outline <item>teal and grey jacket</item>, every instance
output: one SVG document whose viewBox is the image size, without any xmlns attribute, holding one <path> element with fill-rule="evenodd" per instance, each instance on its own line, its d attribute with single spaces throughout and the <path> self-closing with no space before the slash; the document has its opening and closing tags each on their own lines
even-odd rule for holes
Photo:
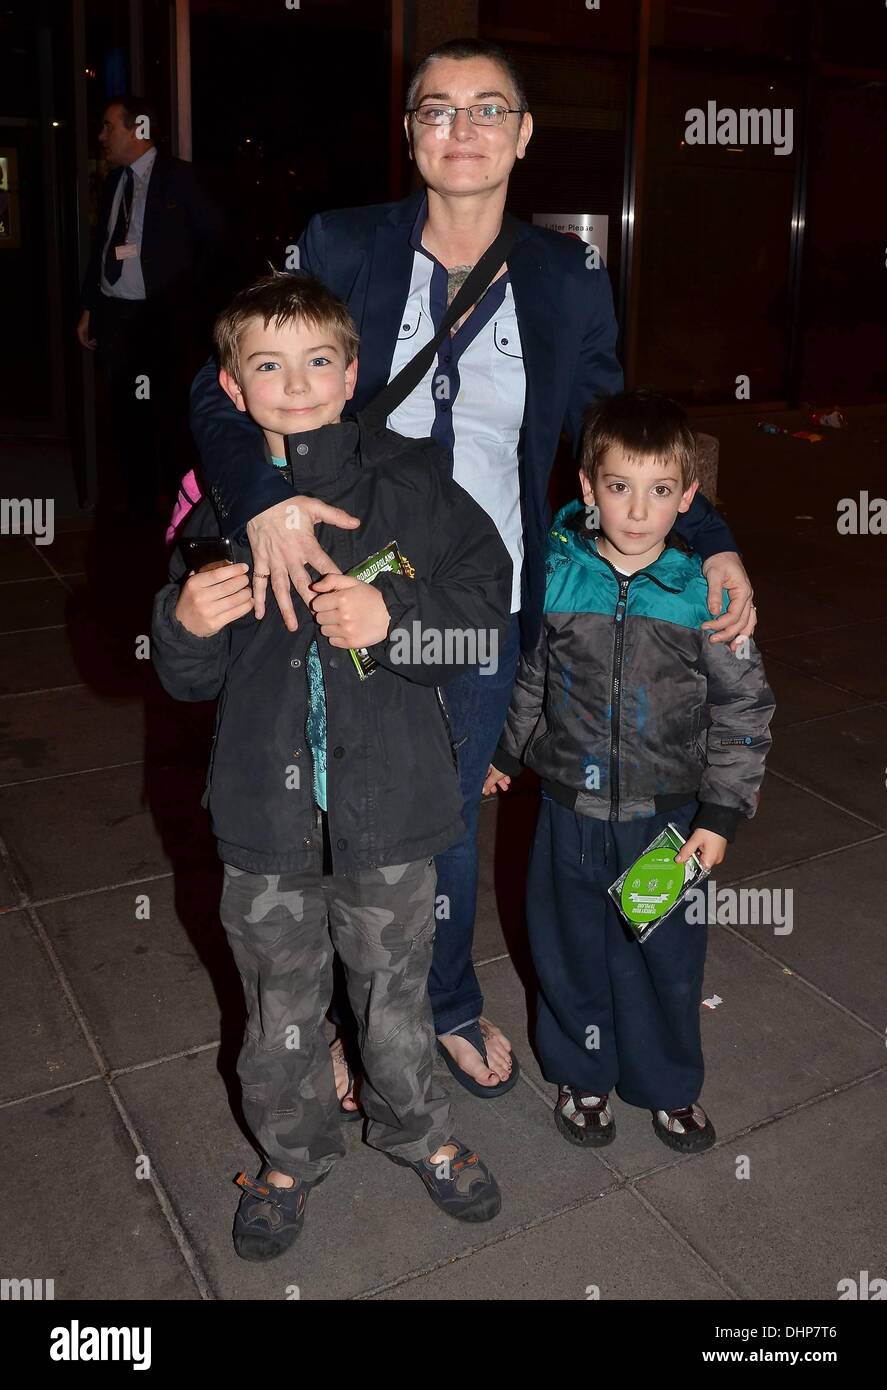
<svg viewBox="0 0 887 1390">
<path fill-rule="evenodd" d="M 541 777 L 544 789 L 559 802 L 593 818 L 623 821 L 667 811 L 695 798 L 701 803 L 693 825 L 733 839 L 738 819 L 754 815 L 770 738 L 768 727 L 775 705 L 757 648 L 750 639 L 734 654 L 726 643 L 712 644 L 699 625 L 710 618 L 702 561 L 673 536 L 656 562 L 632 575 L 622 575 L 599 554 L 583 503 L 573 502 L 559 512 L 548 538 L 544 621 L 535 649 L 521 659 L 506 725 L 492 762 L 513 777 L 524 763 Z"/>
</svg>

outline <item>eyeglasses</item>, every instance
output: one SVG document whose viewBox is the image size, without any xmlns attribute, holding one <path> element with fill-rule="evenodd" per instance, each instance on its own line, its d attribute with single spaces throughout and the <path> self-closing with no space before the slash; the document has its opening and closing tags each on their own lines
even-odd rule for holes
<svg viewBox="0 0 887 1390">
<path fill-rule="evenodd" d="M 429 104 L 407 109 L 407 114 L 414 114 L 420 123 L 433 126 L 448 126 L 454 124 L 458 111 L 465 110 L 471 123 L 482 126 L 503 126 L 508 114 L 523 114 L 519 108 L 509 108 L 497 103 L 483 103 L 465 107 L 440 106 Z"/>
</svg>

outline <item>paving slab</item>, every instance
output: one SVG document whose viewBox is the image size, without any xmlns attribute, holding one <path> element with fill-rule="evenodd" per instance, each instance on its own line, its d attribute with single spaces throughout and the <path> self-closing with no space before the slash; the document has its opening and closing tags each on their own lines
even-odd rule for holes
<svg viewBox="0 0 887 1390">
<path fill-rule="evenodd" d="M 499 914 L 495 882 L 495 849 L 498 805 L 493 799 L 482 804 L 479 818 L 478 855 L 478 896 L 473 947 L 473 956 L 476 961 L 499 955 L 507 950 Z M 437 930 L 445 929 L 442 922 Z"/>
<path fill-rule="evenodd" d="M 0 943 L 4 964 L 0 980 L 0 1101 L 7 1102 L 96 1075 L 97 1065 L 60 987 L 49 960 L 33 932 L 24 912 L 11 912 L 0 915 Z"/>
<path fill-rule="evenodd" d="M 837 536 L 833 519 L 830 524 L 795 521 L 793 511 L 783 520 L 776 515 L 768 516 L 766 529 L 760 527 L 758 518 L 748 519 L 744 508 L 734 508 L 721 509 L 724 516 L 737 538 L 745 565 L 757 593 L 759 584 L 768 576 L 789 575 L 817 568 L 836 567 L 852 559 L 867 563 L 877 552 L 878 546 L 863 547 L 862 542 L 869 538 L 851 538 Z M 848 548 L 847 540 L 852 540 L 855 544 Z M 747 479 L 747 469 L 743 468 L 743 472 Z"/>
<path fill-rule="evenodd" d="M 35 548 L 26 536 L 4 535 L 0 539 L 0 582 L 37 578 L 48 578 L 48 570 L 39 553 L 47 547 Z"/>
<path fill-rule="evenodd" d="M 0 635 L 0 696 L 14 695 L 24 692 L 80 684 L 82 677 L 73 653 L 68 632 L 61 628 Z"/>
<path fill-rule="evenodd" d="M 848 627 L 887 617 L 887 598 L 882 572 L 880 582 L 873 582 L 874 572 L 871 565 L 850 562 L 843 564 L 817 567 L 780 576 L 778 580 L 765 577 L 760 584 L 755 580 L 755 601 L 758 608 L 761 640 L 767 640 L 838 627 Z"/>
<path fill-rule="evenodd" d="M 791 932 L 767 937 L 766 950 L 783 963 L 870 1024 L 877 1031 L 872 1040 L 872 1065 L 876 1065 L 883 1053 L 884 983 L 887 978 L 887 906 L 885 902 L 885 864 L 887 860 L 887 841 L 883 839 L 774 874 L 756 877 L 752 886 L 768 891 L 784 910 L 787 892 L 791 891 Z M 761 942 L 766 928 L 740 925 L 736 930 L 743 936 Z"/>
<path fill-rule="evenodd" d="M 149 669 L 144 680 L 145 694 L 118 696 L 97 693 L 86 686 L 12 696 L 0 702 L 0 785 L 39 777 L 71 773 L 149 758 L 176 760 L 207 766 L 215 711 L 211 702 L 174 703 L 156 684 Z"/>
<path fill-rule="evenodd" d="M 882 1075 L 793 1113 L 721 1147 L 642 1180 L 638 1189 L 731 1284 L 742 1299 L 837 1300 L 839 1280 L 851 1278 L 859 1282 L 862 1269 L 873 1278 L 887 1276 L 887 1208 L 878 1195 L 883 1193 L 883 1155 L 887 1146 L 887 1075 Z M 737 1159 L 744 1154 L 749 1160 L 749 1178 L 739 1178 Z"/>
<path fill-rule="evenodd" d="M 840 810 L 818 796 L 768 771 L 763 781 L 758 809 L 751 821 L 742 821 L 722 863 L 717 870 L 718 881 L 725 884 L 752 874 L 759 875 L 783 865 L 867 840 L 880 833 L 876 826 Z"/>
<path fill-rule="evenodd" d="M 169 872 L 171 858 L 176 867 L 204 866 L 214 861 L 215 853 L 206 817 L 198 807 L 204 781 L 204 770 L 153 764 L 147 769 L 136 766 L 59 777 L 0 788 L 0 832 L 32 900 L 81 891 Z"/>
<path fill-rule="evenodd" d="M 245 1012 L 239 978 L 217 915 L 222 873 L 220 865 L 145 884 L 72 898 L 40 908 L 40 916 L 105 1057 L 112 1068 L 129 1066 L 219 1039 L 221 1027 L 241 1040 Z"/>
<path fill-rule="evenodd" d="M 4 913 L 19 906 L 24 900 L 24 895 L 14 881 L 8 866 L 0 861 L 0 913 Z"/>
<path fill-rule="evenodd" d="M 65 601 L 64 626 L 0 634 L 0 696 L 84 683 L 98 692 L 113 696 L 140 693 L 146 686 L 146 663 L 134 660 L 135 645 L 131 622 L 120 634 L 109 630 L 100 613 L 72 592 Z"/>
<path fill-rule="evenodd" d="M 887 699 L 887 621 L 861 622 L 853 626 L 835 627 L 812 634 L 773 639 L 762 636 L 761 644 L 765 663 L 771 654 L 798 668 L 871 701 Z"/>
<path fill-rule="evenodd" d="M 755 631 L 755 640 L 760 645 L 782 638 L 808 634 L 810 642 L 820 631 L 846 626 L 849 614 L 839 603 L 822 600 L 815 602 L 802 590 L 795 587 L 793 581 L 800 575 L 807 575 L 810 571 L 798 571 L 786 575 L 757 577 L 752 569 L 755 602 L 758 612 L 758 625 Z"/>
<path fill-rule="evenodd" d="M 870 1072 L 883 1061 L 883 1040 L 808 989 L 778 961 L 763 958 L 726 929 L 710 927 L 703 998 L 720 997 L 723 1002 L 713 1009 L 702 1007 L 701 1024 L 707 1075 L 701 1097 L 720 1137 L 726 1137 L 775 1113 Z M 539 1065 L 530 1048 L 525 991 L 506 962 L 497 962 L 479 970 L 489 1015 L 509 1036 L 529 1080 L 541 1091 L 555 1136 L 551 1112 L 556 1096 L 555 1086 L 543 1079 Z M 682 1160 L 656 1138 L 648 1111 L 622 1103 L 617 1093 L 613 1100 L 617 1139 L 594 1157 L 622 1174 L 635 1175 L 651 1167 Z M 765 946 L 773 939 L 763 927 L 757 929 Z"/>
<path fill-rule="evenodd" d="M 68 591 L 58 579 L 50 577 L 44 579 L 27 580 L 0 585 L 0 633 L 17 632 L 24 629 L 45 627 L 64 624 L 66 604 L 70 596 Z"/>
<path fill-rule="evenodd" d="M 54 1279 L 54 1300 L 193 1300 L 201 1297 L 160 1209 L 150 1182 L 136 1177 L 136 1153 L 103 1083 L 97 1080 L 58 1094 L 28 1101 L 2 1109 L 3 1139 L 0 1167 L 5 1192 L 16 1195 L 23 1212 L 21 1219 L 6 1221 L 3 1242 L 3 1277 Z M 22 1186 L 22 1173 L 40 1173 L 39 1196 Z"/>
<path fill-rule="evenodd" d="M 867 703 L 862 697 L 841 689 L 793 667 L 768 654 L 765 661 L 767 678 L 775 697 L 776 707 L 771 724 L 772 731 L 800 722 L 843 711 Z"/>
<path fill-rule="evenodd" d="M 143 757 L 145 740 L 143 703 L 135 699 L 99 697 L 83 685 L 79 688 L 13 696 L 0 703 L 0 785 L 138 760 Z"/>
<path fill-rule="evenodd" d="M 720 1281 L 628 1190 L 607 1192 L 575 1209 L 439 1269 L 373 1296 L 373 1301 L 485 1301 L 500 1298 L 523 1301 L 630 1300 L 717 1300 L 731 1297 Z"/>
<path fill-rule="evenodd" d="M 284 1299 L 288 1285 L 297 1284 L 303 1299 L 348 1298 L 445 1259 L 564 1206 L 600 1194 L 614 1184 L 614 1175 L 558 1138 L 537 1098 L 521 1085 L 501 1101 L 484 1102 L 454 1090 L 441 1078 L 453 1101 L 456 1134 L 483 1153 L 506 1193 L 502 1214 L 479 1230 L 447 1217 L 432 1205 L 419 1178 L 361 1143 L 361 1124 L 344 1125 L 347 1156 L 312 1195 L 304 1230 L 291 1254 L 266 1267 L 248 1266 L 235 1255 L 230 1234 L 238 1193 L 231 1180 L 240 1168 L 252 1171 L 253 1151 L 231 1112 L 227 1091 L 214 1054 L 202 1053 L 120 1076 L 117 1082 L 153 1160 L 187 1227 L 218 1296 L 233 1299 Z"/>
<path fill-rule="evenodd" d="M 41 548 L 48 562 L 56 572 L 63 575 L 80 574 L 85 572 L 90 554 L 94 546 L 94 534 L 89 531 L 60 531 L 56 529 L 52 544 Z"/>
<path fill-rule="evenodd" d="M 880 829 L 887 829 L 887 791 L 884 786 L 887 742 L 887 707 L 875 706 L 846 712 L 782 730 L 769 753 L 768 765 L 774 771 L 871 822 Z"/>
</svg>

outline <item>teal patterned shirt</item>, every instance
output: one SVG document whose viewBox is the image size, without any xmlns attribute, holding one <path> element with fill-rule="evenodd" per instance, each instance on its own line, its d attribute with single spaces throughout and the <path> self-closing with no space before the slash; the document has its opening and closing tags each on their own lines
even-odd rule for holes
<svg viewBox="0 0 887 1390">
<path fill-rule="evenodd" d="M 306 721 L 306 740 L 311 752 L 313 768 L 313 787 L 315 802 L 323 811 L 327 810 L 326 786 L 327 776 L 327 742 L 325 693 L 322 667 L 315 638 L 308 648 L 306 664 L 308 681 L 309 706 Z M 287 460 L 272 456 L 272 462 L 276 468 L 286 468 Z"/>
</svg>

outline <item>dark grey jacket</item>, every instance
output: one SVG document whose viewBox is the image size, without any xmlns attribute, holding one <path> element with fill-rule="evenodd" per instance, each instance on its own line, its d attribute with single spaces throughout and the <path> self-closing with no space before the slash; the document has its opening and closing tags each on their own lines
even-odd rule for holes
<svg viewBox="0 0 887 1390">
<path fill-rule="evenodd" d="M 176 699 L 219 699 L 215 741 L 205 795 L 223 861 L 256 873 L 302 870 L 309 865 L 314 811 L 311 758 L 305 737 L 307 705 L 306 649 L 316 636 L 325 682 L 327 726 L 327 798 L 334 873 L 421 860 L 455 843 L 463 835 L 462 802 L 444 698 L 438 688 L 463 670 L 457 649 L 415 643 L 411 652 L 395 642 L 395 633 L 419 623 L 423 633 L 494 629 L 501 645 L 510 607 L 511 560 L 492 522 L 474 500 L 446 475 L 447 460 L 436 444 L 346 422 L 303 433 L 296 490 L 344 508 L 364 522 L 356 531 L 318 526 L 319 541 L 345 573 L 394 540 L 415 570 L 415 578 L 383 573 L 375 580 L 392 617 L 390 638 L 370 649 L 379 668 L 362 683 L 347 650 L 334 648 L 320 635 L 309 610 L 293 592 L 299 628 L 288 633 L 269 589 L 267 615 L 259 622 L 251 614 L 205 639 L 186 632 L 174 614 L 184 567 L 178 559 L 171 582 L 156 596 L 151 654 L 163 685 Z M 189 534 L 219 534 L 210 505 L 205 499 L 187 519 Z M 251 561 L 249 549 L 235 545 L 235 559 Z"/>
<path fill-rule="evenodd" d="M 550 533 L 546 565 L 547 583 L 542 634 L 533 652 L 521 660 L 506 726 L 493 761 L 500 770 L 514 776 L 523 763 L 538 772 L 549 795 L 579 812 L 600 819 L 628 820 L 668 810 L 696 798 L 702 803 L 693 824 L 732 839 L 739 819 L 754 815 L 770 738 L 768 727 L 775 705 L 757 648 L 751 641 L 735 655 L 724 642 L 713 646 L 699 625 L 710 618 L 701 560 L 677 540 L 653 564 L 631 576 L 621 575 L 598 553 L 594 537 L 586 530 L 584 505 L 576 502 L 561 510 Z"/>
</svg>

